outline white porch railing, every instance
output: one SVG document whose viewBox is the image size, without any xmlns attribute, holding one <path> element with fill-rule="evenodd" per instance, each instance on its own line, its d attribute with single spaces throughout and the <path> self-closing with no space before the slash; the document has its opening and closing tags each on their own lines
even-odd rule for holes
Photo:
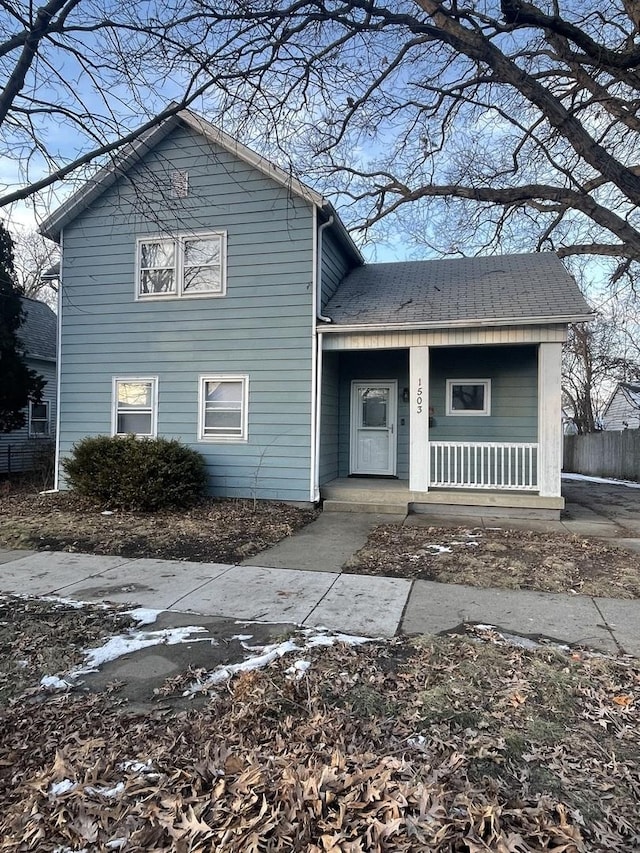
<svg viewBox="0 0 640 853">
<path fill-rule="evenodd" d="M 538 443 L 466 442 L 453 442 L 433 441 L 429 443 L 430 453 L 430 472 L 429 487 L 538 491 Z"/>
</svg>

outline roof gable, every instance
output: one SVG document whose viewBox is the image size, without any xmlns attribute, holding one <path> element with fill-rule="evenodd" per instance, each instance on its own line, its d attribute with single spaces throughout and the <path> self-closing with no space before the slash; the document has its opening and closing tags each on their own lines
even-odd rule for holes
<svg viewBox="0 0 640 853">
<path fill-rule="evenodd" d="M 188 110 L 181 110 L 155 127 L 142 134 L 132 143 L 124 147 L 109 164 L 103 167 L 79 190 L 71 196 L 40 225 L 40 233 L 55 241 L 59 241 L 62 229 L 76 218 L 122 176 L 135 166 L 142 163 L 148 154 L 177 127 L 182 123 L 214 144 L 253 167 L 272 180 L 325 213 L 325 218 L 333 217 L 333 225 L 340 240 L 357 262 L 362 263 L 362 257 L 332 205 L 320 194 L 302 182 L 293 175 L 257 153 L 201 117 Z"/>
<path fill-rule="evenodd" d="M 636 409 L 640 410 L 640 384 L 636 384 L 619 382 L 612 393 L 603 411 L 602 417 L 605 417 L 613 403 L 619 398 L 625 401 L 628 405 L 630 410 Z"/>
<path fill-rule="evenodd" d="M 337 331 L 342 327 L 396 328 L 520 324 L 589 320 L 592 312 L 574 280 L 554 253 L 538 253 L 374 264 L 368 264 L 354 270 L 342 282 L 323 311 L 333 322 L 325 329 Z"/>
</svg>

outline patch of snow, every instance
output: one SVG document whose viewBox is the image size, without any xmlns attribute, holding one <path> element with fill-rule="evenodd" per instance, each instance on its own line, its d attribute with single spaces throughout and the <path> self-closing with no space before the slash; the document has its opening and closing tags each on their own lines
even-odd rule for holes
<svg viewBox="0 0 640 853">
<path fill-rule="evenodd" d="M 452 550 L 451 547 L 446 546 L 437 544 L 432 544 L 430 543 L 425 545 L 422 547 L 432 549 L 436 554 L 445 553 L 451 553 Z M 454 544 L 463 544 L 461 543 L 451 543 Z"/>
<path fill-rule="evenodd" d="M 100 514 L 104 516 L 110 516 L 114 514 L 114 512 L 113 511 L 105 510 L 106 511 L 102 511 Z"/>
<path fill-rule="evenodd" d="M 554 642 L 541 642 L 522 635 L 518 635 L 503 631 L 495 626 L 480 623 L 473 626 L 480 631 L 492 631 L 496 633 L 502 641 L 509 645 L 531 650 L 534 650 L 551 646 L 556 649 L 566 653 L 570 652 L 570 647 L 565 644 Z"/>
<path fill-rule="evenodd" d="M 90 796 L 100 796 L 111 799 L 118 797 L 123 792 L 125 788 L 124 782 L 120 781 L 114 786 L 109 787 L 105 786 L 86 786 L 84 790 Z"/>
<path fill-rule="evenodd" d="M 355 646 L 373 642 L 375 638 L 350 635 L 341 633 L 337 633 L 333 635 L 336 642 L 341 642 L 346 644 Z"/>
<path fill-rule="evenodd" d="M 562 473 L 562 480 L 571 480 L 592 482 L 606 484 L 619 485 L 635 489 L 640 489 L 640 482 L 592 476 L 569 473 Z"/>
<path fill-rule="evenodd" d="M 55 494 L 59 493 L 59 489 L 51 489 L 47 490 L 39 491 L 39 495 L 44 495 Z"/>
<path fill-rule="evenodd" d="M 423 748 L 427 742 L 426 736 L 422 735 L 416 735 L 411 737 L 407 738 L 408 745 L 414 747 L 419 748 Z"/>
<path fill-rule="evenodd" d="M 286 670 L 286 674 L 293 680 L 297 681 L 301 680 L 310 667 L 312 662 L 305 660 L 298 660 Z"/>
<path fill-rule="evenodd" d="M 249 641 L 249 640 L 253 639 L 253 635 L 251 634 L 236 634 L 231 637 L 231 640 L 237 640 L 243 642 Z"/>
<path fill-rule="evenodd" d="M 60 781 L 51 784 L 48 792 L 50 796 L 56 797 L 66 793 L 76 788 L 77 782 L 68 779 L 64 779 Z"/>
<path fill-rule="evenodd" d="M 127 760 L 118 764 L 118 769 L 125 771 L 130 771 L 145 774 L 155 772 L 152 764 L 147 762 L 143 762 L 135 760 Z"/>
<path fill-rule="evenodd" d="M 73 685 L 73 684 L 54 675 L 55 676 L 44 676 L 41 678 L 40 687 L 46 690 L 69 690 Z"/>
<path fill-rule="evenodd" d="M 130 630 L 125 634 L 117 635 L 108 639 L 104 645 L 95 649 L 84 650 L 85 665 L 72 673 L 73 677 L 95 671 L 103 664 L 139 650 L 160 644 L 173 645 L 186 642 L 190 639 L 192 634 L 207 631 L 203 626 L 188 626 L 178 628 L 166 629 L 150 632 L 143 632 Z"/>
<path fill-rule="evenodd" d="M 268 645 L 262 648 L 262 654 L 247 659 L 237 664 L 222 665 L 210 673 L 202 686 L 212 686 L 227 680 L 234 675 L 241 672 L 248 672 L 263 668 L 273 661 L 292 651 L 301 651 L 300 647 L 293 641 L 289 640 L 282 643 Z M 189 695 L 195 691 L 188 687 L 183 695 Z"/>
<path fill-rule="evenodd" d="M 305 644 L 305 648 L 324 647 L 330 647 L 334 645 L 334 641 L 332 637 L 320 634 L 316 636 L 309 639 Z"/>
<path fill-rule="evenodd" d="M 123 837 L 119 837 L 106 842 L 105 847 L 109 850 L 120 850 L 126 845 L 127 839 Z"/>
<path fill-rule="evenodd" d="M 93 607 L 97 607 L 104 610 L 109 609 L 109 605 L 103 603 L 91 602 L 87 602 L 80 600 L 50 595 L 52 596 L 44 596 L 40 597 L 41 600 L 57 604 L 60 606 L 68 606 L 74 609 L 81 609 L 88 606 Z M 32 596 L 23 596 L 26 598 L 30 598 Z"/>
<path fill-rule="evenodd" d="M 141 607 L 126 611 L 125 613 L 130 616 L 140 625 L 146 625 L 156 623 L 158 616 L 164 611 L 160 610 Z"/>
<path fill-rule="evenodd" d="M 208 673 L 202 681 L 193 682 L 184 692 L 183 696 L 193 696 L 199 692 L 205 691 L 218 684 L 229 679 L 240 672 L 252 671 L 266 667 L 273 661 L 293 651 L 303 651 L 318 647 L 330 647 L 339 642 L 354 646 L 375 641 L 372 638 L 356 636 L 340 633 L 327 634 L 327 629 L 308 628 L 301 631 L 302 637 L 297 640 L 291 639 L 279 644 L 272 644 L 261 647 L 248 647 L 243 643 L 244 648 L 248 651 L 256 651 L 261 652 L 237 664 L 223 665 Z"/>
</svg>

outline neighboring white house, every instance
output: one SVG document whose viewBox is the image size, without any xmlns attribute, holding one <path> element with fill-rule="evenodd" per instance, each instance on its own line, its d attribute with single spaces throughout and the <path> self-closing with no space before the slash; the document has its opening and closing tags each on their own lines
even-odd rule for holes
<svg viewBox="0 0 640 853">
<path fill-rule="evenodd" d="M 31 470 L 46 443 L 52 445 L 55 431 L 56 415 L 56 359 L 57 319 L 55 313 L 43 302 L 23 297 L 21 300 L 25 318 L 18 331 L 18 336 L 23 346 L 28 366 L 44 378 L 46 382 L 40 403 L 30 402 L 26 413 L 26 420 L 23 428 L 7 433 L 0 433 L 0 473 L 13 473 Z"/>
<path fill-rule="evenodd" d="M 623 382 L 619 382 L 612 394 L 604 410 L 602 417 L 603 429 L 608 430 L 640 429 L 640 384 L 635 384 Z"/>
</svg>

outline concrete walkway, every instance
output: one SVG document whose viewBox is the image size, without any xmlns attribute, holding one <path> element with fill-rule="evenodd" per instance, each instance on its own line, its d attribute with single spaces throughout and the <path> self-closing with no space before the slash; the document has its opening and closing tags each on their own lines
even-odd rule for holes
<svg viewBox="0 0 640 853">
<path fill-rule="evenodd" d="M 614 653 L 623 652 L 640 656 L 640 601 L 589 598 L 583 596 L 489 589 L 341 573 L 341 566 L 365 541 L 371 527 L 382 522 L 399 521 L 398 516 L 377 516 L 355 513 L 327 513 L 293 536 L 240 565 L 188 562 L 48 552 L 0 551 L 0 592 L 22 594 L 63 596 L 80 600 L 122 602 L 175 613 L 193 613 L 206 617 L 319 626 L 365 636 L 389 636 L 399 633 L 438 633 L 452 630 L 466 622 L 485 622 L 516 634 L 544 637 Z M 464 524 L 572 532 L 604 538 L 617 545 L 640 551 L 640 491 L 617 486 L 598 502 L 593 484 L 570 484 L 566 515 L 562 522 L 541 522 L 490 517 L 456 519 Z M 441 517 L 409 516 L 404 524 L 452 524 Z"/>
</svg>

